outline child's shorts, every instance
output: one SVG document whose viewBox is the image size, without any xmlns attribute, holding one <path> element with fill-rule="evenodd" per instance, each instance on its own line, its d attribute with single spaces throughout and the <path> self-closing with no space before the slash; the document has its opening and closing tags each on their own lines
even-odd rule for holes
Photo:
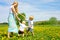
<svg viewBox="0 0 60 40">
<path fill-rule="evenodd" d="M 27 31 L 33 32 L 33 29 L 32 28 L 28 28 Z"/>
<path fill-rule="evenodd" d="M 23 34 L 24 32 L 19 30 L 18 33 L 19 34 Z"/>
</svg>

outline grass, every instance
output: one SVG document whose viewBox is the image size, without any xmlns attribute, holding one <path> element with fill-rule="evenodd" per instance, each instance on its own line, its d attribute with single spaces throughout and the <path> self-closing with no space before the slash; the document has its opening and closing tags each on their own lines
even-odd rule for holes
<svg viewBox="0 0 60 40">
<path fill-rule="evenodd" d="M 17 34 L 13 34 L 15 35 L 9 39 L 10 38 L 7 38 L 8 25 L 0 25 L 0 40 L 55 40 L 60 40 L 60 26 L 56 25 L 58 26 L 50 25 L 41 25 L 37 26 L 39 25 L 35 26 L 34 27 L 34 36 L 30 35 L 32 34 L 30 32 L 28 36 L 27 37 L 25 33 L 24 39 L 22 38 L 24 37 L 19 37 L 18 39 Z"/>
</svg>

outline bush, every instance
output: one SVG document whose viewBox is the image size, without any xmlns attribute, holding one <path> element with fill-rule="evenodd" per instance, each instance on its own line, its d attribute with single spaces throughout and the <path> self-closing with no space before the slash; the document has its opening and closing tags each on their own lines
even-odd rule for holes
<svg viewBox="0 0 60 40">
<path fill-rule="evenodd" d="M 18 17 L 22 20 L 20 22 L 24 21 L 26 17 L 25 13 L 18 13 Z M 16 19 L 17 25 L 19 25 L 19 23 L 18 19 Z"/>
</svg>

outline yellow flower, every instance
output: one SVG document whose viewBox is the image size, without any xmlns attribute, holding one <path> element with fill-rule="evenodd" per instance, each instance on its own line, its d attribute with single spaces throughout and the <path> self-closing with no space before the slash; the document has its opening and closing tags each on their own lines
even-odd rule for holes
<svg viewBox="0 0 60 40">
<path fill-rule="evenodd" d="M 57 36 L 60 37 L 60 33 L 58 33 Z"/>
<path fill-rule="evenodd" d="M 44 40 L 43 36 L 41 39 L 42 40 Z"/>
<path fill-rule="evenodd" d="M 55 40 L 55 38 L 50 39 L 53 40 Z"/>
</svg>

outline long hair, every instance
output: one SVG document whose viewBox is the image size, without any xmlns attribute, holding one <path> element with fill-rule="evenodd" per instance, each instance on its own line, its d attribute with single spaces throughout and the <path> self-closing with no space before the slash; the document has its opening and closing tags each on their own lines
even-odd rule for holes
<svg viewBox="0 0 60 40">
<path fill-rule="evenodd" d="M 18 11 L 18 2 L 16 1 L 14 1 L 12 5 L 16 4 L 16 7 L 14 7 L 17 13 Z"/>
</svg>

